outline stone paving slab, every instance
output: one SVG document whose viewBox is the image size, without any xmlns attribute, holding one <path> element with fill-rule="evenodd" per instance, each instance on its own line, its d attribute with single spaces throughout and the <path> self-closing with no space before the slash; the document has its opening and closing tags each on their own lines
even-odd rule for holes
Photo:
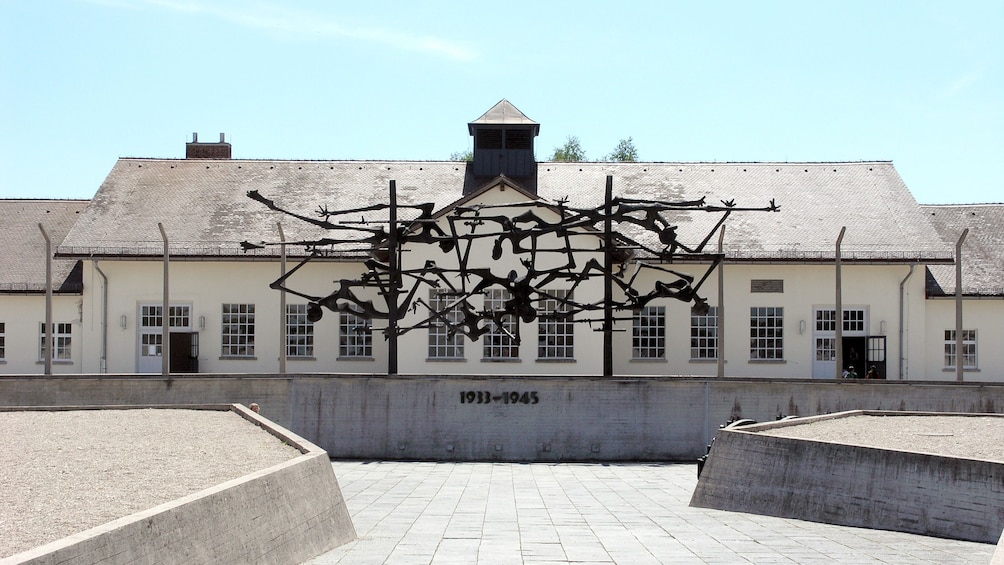
<svg viewBox="0 0 1004 565">
<path fill-rule="evenodd" d="M 995 549 L 993 545 L 690 507 L 689 501 L 697 483 L 696 464 L 551 464 L 383 462 L 334 461 L 333 466 L 360 538 L 309 561 L 308 565 L 361 564 L 583 564 L 812 564 L 835 563 L 874 564 L 989 564 Z"/>
</svg>

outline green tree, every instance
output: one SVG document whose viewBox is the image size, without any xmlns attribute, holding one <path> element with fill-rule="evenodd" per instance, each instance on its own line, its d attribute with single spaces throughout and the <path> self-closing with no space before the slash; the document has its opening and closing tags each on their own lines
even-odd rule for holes
<svg viewBox="0 0 1004 565">
<path fill-rule="evenodd" d="M 586 160 L 585 152 L 581 147 L 579 139 L 575 136 L 568 136 L 565 144 L 554 149 L 551 159 L 552 161 L 579 162 Z"/>
<path fill-rule="evenodd" d="M 606 160 L 611 161 L 630 162 L 634 162 L 638 160 L 638 153 L 631 137 L 620 140 L 612 152 L 606 156 Z"/>
<path fill-rule="evenodd" d="M 468 162 L 473 161 L 473 150 L 468 149 L 465 151 L 460 151 L 452 153 L 449 158 L 450 161 L 464 161 Z"/>
</svg>

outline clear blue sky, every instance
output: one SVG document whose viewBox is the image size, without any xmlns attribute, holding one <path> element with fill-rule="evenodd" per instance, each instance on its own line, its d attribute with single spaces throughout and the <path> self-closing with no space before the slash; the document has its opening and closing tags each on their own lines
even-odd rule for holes
<svg viewBox="0 0 1004 565">
<path fill-rule="evenodd" d="M 623 138 L 632 137 L 643 161 L 828 161 L 891 160 L 921 203 L 1004 202 L 1004 3 L 1000 0 L 727 2 L 369 1 L 361 2 L 253 0 L 0 0 L 0 198 L 91 198 L 119 156 L 182 158 L 193 131 L 209 142 L 226 132 L 236 158 L 319 159 L 442 159 L 472 146 L 466 125 L 504 97 L 541 125 L 536 154 L 542 161 L 570 135 L 578 136 L 590 160 L 604 156 Z"/>
</svg>

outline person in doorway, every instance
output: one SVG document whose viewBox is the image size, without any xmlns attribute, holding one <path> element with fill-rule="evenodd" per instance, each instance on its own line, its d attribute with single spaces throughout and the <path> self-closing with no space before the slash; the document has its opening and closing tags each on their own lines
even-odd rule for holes
<svg viewBox="0 0 1004 565">
<path fill-rule="evenodd" d="M 879 379 L 881 378 L 876 367 L 877 366 L 870 366 L 866 374 L 866 379 Z"/>
<path fill-rule="evenodd" d="M 854 369 L 853 365 L 849 365 L 843 373 L 843 378 L 850 379 L 855 379 L 859 378 L 859 376 Z"/>
</svg>

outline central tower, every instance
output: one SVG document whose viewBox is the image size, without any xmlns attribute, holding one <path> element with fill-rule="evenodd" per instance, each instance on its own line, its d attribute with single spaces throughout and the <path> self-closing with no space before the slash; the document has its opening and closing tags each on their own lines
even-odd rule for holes
<svg viewBox="0 0 1004 565">
<path fill-rule="evenodd" d="M 504 98 L 476 120 L 468 124 L 470 135 L 474 136 L 473 173 L 475 177 L 495 177 L 501 175 L 516 179 L 532 179 L 536 174 L 536 164 L 534 156 L 534 138 L 539 134 L 539 124 L 530 119 Z"/>
</svg>

